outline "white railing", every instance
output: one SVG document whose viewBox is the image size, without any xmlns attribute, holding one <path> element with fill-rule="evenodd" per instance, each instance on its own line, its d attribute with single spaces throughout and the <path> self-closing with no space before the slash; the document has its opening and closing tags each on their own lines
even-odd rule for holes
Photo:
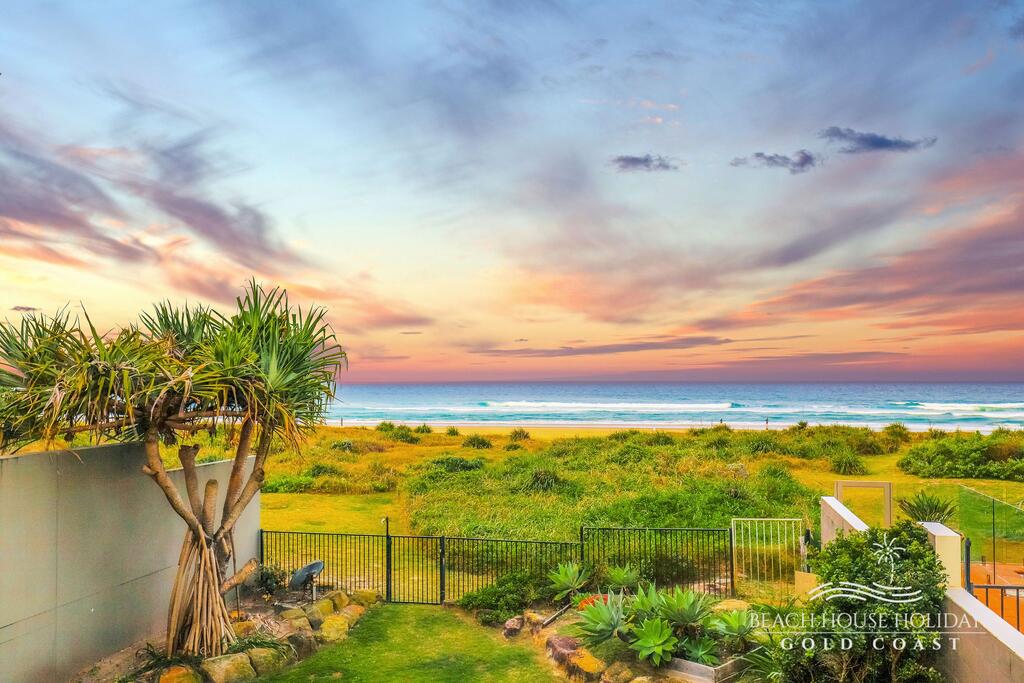
<svg viewBox="0 0 1024 683">
<path fill-rule="evenodd" d="M 737 594 L 745 596 L 791 594 L 794 590 L 796 572 L 801 569 L 806 550 L 803 541 L 804 521 L 796 518 L 732 518 L 732 533 L 734 573 Z"/>
</svg>

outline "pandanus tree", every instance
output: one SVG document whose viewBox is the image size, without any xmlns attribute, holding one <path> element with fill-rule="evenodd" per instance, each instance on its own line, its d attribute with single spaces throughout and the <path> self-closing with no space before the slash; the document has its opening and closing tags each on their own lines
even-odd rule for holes
<svg viewBox="0 0 1024 683">
<path fill-rule="evenodd" d="M 293 307 L 282 288 L 266 289 L 252 281 L 230 316 L 202 306 L 178 307 L 163 302 L 141 316 L 138 323 L 101 335 L 85 313 L 78 319 L 65 311 L 53 316 L 29 314 L 16 323 L 0 324 L 0 449 L 11 451 L 33 441 L 69 441 L 82 432 L 94 440 L 142 441 L 145 453 L 144 473 L 154 481 L 186 528 L 167 618 L 167 652 L 212 656 L 221 654 L 235 638 L 223 595 L 246 579 L 258 566 L 255 557 L 240 565 L 234 555 L 233 530 L 239 518 L 262 485 L 265 462 L 274 442 L 297 448 L 304 434 L 322 420 L 346 357 L 326 319 L 326 309 Z M 235 452 L 219 516 L 217 508 L 219 481 L 211 480 L 199 491 L 194 434 L 219 429 L 229 430 Z M 160 444 L 175 445 L 183 472 L 184 491 L 180 491 L 169 475 L 160 454 Z M 254 458 L 247 475 L 248 458 Z"/>
</svg>

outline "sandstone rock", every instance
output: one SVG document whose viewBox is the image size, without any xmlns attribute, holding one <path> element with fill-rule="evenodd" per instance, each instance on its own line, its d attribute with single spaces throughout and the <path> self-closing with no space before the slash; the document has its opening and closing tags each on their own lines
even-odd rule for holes
<svg viewBox="0 0 1024 683">
<path fill-rule="evenodd" d="M 601 678 L 601 683 L 629 683 L 639 675 L 627 663 L 619 661 L 612 664 L 605 670 Z"/>
<path fill-rule="evenodd" d="M 367 608 L 357 604 L 351 604 L 342 609 L 339 614 L 344 617 L 350 626 L 354 625 L 364 614 Z"/>
<path fill-rule="evenodd" d="M 561 664 L 567 664 L 571 654 L 575 652 L 579 647 L 579 643 L 575 638 L 568 636 L 555 634 L 549 637 L 546 643 L 546 649 L 549 657 Z"/>
<path fill-rule="evenodd" d="M 335 614 L 326 618 L 321 626 L 318 636 L 318 640 L 325 642 L 337 642 L 347 638 L 350 624 L 345 615 L 341 614 Z"/>
<path fill-rule="evenodd" d="M 748 602 L 738 599 L 725 599 L 715 604 L 712 611 L 719 612 L 723 611 L 744 610 L 750 609 L 750 605 Z"/>
<path fill-rule="evenodd" d="M 201 667 L 206 676 L 214 683 L 236 683 L 240 681 L 252 680 L 256 678 L 256 673 L 251 664 L 248 655 L 241 653 L 223 655 L 207 659 L 202 662 Z"/>
<path fill-rule="evenodd" d="M 253 668 L 259 676 L 265 676 L 283 669 L 288 662 L 288 658 L 285 653 L 277 649 L 271 648 L 251 648 L 246 652 Z"/>
<path fill-rule="evenodd" d="M 298 609 L 299 607 L 297 604 L 289 602 L 275 602 L 273 606 L 275 613 L 280 614 L 279 615 L 286 611 L 293 609 Z"/>
<path fill-rule="evenodd" d="M 297 631 L 306 631 L 311 632 L 313 631 L 313 627 L 309 619 L 304 614 L 303 616 L 294 618 L 289 620 L 289 624 Z"/>
<path fill-rule="evenodd" d="M 281 612 L 279 616 L 283 619 L 288 620 L 300 617 L 305 617 L 305 612 L 300 608 L 296 607 L 287 609 Z"/>
<path fill-rule="evenodd" d="M 288 635 L 286 640 L 294 647 L 298 659 L 304 659 L 317 651 L 319 645 L 313 636 L 311 631 L 302 631 L 300 630 Z"/>
<path fill-rule="evenodd" d="M 350 604 L 351 600 L 347 594 L 344 591 L 338 590 L 325 595 L 324 597 L 331 600 L 334 606 L 335 610 L 340 610 Z"/>
<path fill-rule="evenodd" d="M 315 605 L 309 605 L 304 608 L 304 613 L 314 630 L 319 629 L 322 623 L 324 616 L 320 610 Z"/>
<path fill-rule="evenodd" d="M 567 670 L 572 678 L 587 681 L 598 681 L 607 667 L 606 663 L 596 657 L 583 647 L 569 653 L 566 665 Z"/>
<path fill-rule="evenodd" d="M 203 683 L 203 679 L 201 675 L 190 667 L 180 665 L 176 665 L 163 670 L 159 678 L 159 683 Z"/>
<path fill-rule="evenodd" d="M 532 610 L 528 610 L 524 612 L 523 617 L 526 625 L 529 626 L 531 631 L 539 630 L 542 626 L 545 619 L 544 615 Z"/>
<path fill-rule="evenodd" d="M 367 589 L 361 589 L 353 592 L 351 599 L 353 603 L 367 607 L 374 605 L 381 601 L 380 595 L 376 591 Z"/>
<path fill-rule="evenodd" d="M 324 617 L 328 616 L 335 612 L 335 605 L 332 599 L 324 597 L 318 600 L 312 605 L 319 610 Z"/>
<path fill-rule="evenodd" d="M 522 616 L 517 616 L 509 619 L 504 623 L 503 634 L 506 637 L 514 637 L 520 633 L 524 625 L 525 621 Z"/>
<path fill-rule="evenodd" d="M 253 621 L 239 621 L 232 624 L 232 627 L 235 635 L 240 638 L 251 634 L 257 630 L 257 624 Z"/>
</svg>

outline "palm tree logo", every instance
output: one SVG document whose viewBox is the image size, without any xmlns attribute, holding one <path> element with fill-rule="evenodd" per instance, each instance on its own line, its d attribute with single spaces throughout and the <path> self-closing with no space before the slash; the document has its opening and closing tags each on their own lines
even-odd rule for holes
<svg viewBox="0 0 1024 683">
<path fill-rule="evenodd" d="M 889 539 L 886 531 L 881 542 L 873 543 L 874 550 L 873 553 L 879 565 L 887 564 L 889 569 L 889 582 L 891 586 L 894 581 L 895 567 L 897 562 L 900 558 L 900 553 L 907 549 L 896 545 L 896 538 Z"/>
</svg>

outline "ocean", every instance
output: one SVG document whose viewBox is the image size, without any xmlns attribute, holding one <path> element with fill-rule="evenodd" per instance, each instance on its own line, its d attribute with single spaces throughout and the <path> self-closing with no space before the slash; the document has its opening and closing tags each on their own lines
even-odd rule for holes
<svg viewBox="0 0 1024 683">
<path fill-rule="evenodd" d="M 878 427 L 897 421 L 916 431 L 930 428 L 990 431 L 998 427 L 1021 428 L 1024 424 L 1024 383 L 788 383 L 766 384 L 703 383 L 602 383 L 552 382 L 546 383 L 358 384 L 343 385 L 329 411 L 330 423 L 352 425 L 374 424 L 383 420 L 414 424 L 644 427 L 687 427 L 725 423 L 737 428 L 762 428 L 781 427 L 804 421 L 813 424 L 843 424 Z"/>
</svg>

